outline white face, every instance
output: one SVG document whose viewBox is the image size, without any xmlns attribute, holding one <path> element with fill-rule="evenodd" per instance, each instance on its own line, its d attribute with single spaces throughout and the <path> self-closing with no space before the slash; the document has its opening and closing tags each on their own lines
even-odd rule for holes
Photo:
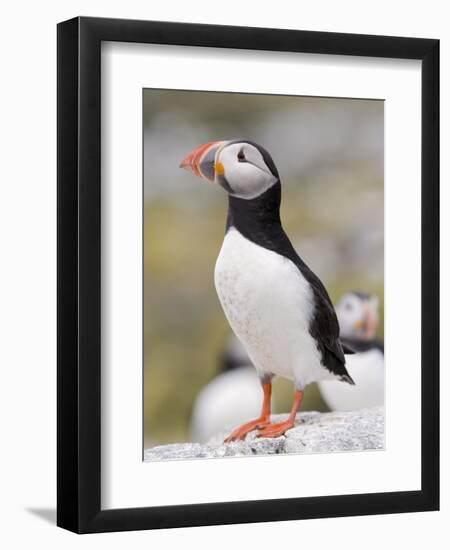
<svg viewBox="0 0 450 550">
<path fill-rule="evenodd" d="M 230 144 L 226 143 L 216 151 L 216 169 L 215 180 L 220 184 L 232 195 L 244 199 L 253 199 L 265 192 L 279 180 L 274 176 L 265 162 L 263 157 L 259 150 L 251 144 L 243 142 L 231 142 Z"/>
<path fill-rule="evenodd" d="M 378 322 L 378 299 L 375 295 L 367 298 L 363 298 L 353 293 L 346 293 L 340 300 L 336 306 L 336 312 L 338 317 L 340 328 L 340 334 L 344 337 L 365 340 L 369 340 L 374 339 Z"/>
</svg>

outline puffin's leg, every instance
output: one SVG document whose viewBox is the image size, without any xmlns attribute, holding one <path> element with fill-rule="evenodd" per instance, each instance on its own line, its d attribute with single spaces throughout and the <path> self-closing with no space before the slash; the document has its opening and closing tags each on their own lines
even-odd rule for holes
<svg viewBox="0 0 450 550">
<path fill-rule="evenodd" d="M 272 423 L 267 425 L 263 429 L 259 430 L 257 435 L 260 437 L 278 437 L 282 435 L 289 429 L 293 427 L 295 422 L 296 413 L 301 402 L 303 396 L 303 392 L 297 389 L 295 392 L 293 405 L 290 413 L 288 418 L 284 421 L 276 423 Z"/>
<path fill-rule="evenodd" d="M 242 439 L 251 431 L 257 428 L 261 428 L 269 424 L 270 420 L 271 393 L 272 389 L 272 383 L 270 381 L 262 384 L 263 390 L 263 403 L 261 413 L 259 418 L 250 421 L 238 427 L 229 435 L 224 440 L 225 443 Z"/>
</svg>

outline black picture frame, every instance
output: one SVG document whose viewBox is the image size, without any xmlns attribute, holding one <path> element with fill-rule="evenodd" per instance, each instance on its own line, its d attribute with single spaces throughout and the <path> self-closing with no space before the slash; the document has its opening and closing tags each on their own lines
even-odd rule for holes
<svg viewBox="0 0 450 550">
<path fill-rule="evenodd" d="M 84 533 L 286 520 L 438 510 L 439 506 L 439 40 L 425 39 L 179 23 L 77 17 L 59 24 L 57 29 L 58 51 L 58 104 L 57 109 L 58 179 L 58 301 L 57 324 L 58 335 L 57 412 L 57 525 L 75 532 Z M 249 501 L 106 510 L 101 509 L 101 254 L 101 172 L 100 129 L 101 125 L 100 54 L 102 41 L 145 43 L 391 58 L 417 59 L 422 61 L 422 220 L 422 309 L 421 332 L 422 365 L 421 428 L 421 491 L 414 491 Z"/>
</svg>

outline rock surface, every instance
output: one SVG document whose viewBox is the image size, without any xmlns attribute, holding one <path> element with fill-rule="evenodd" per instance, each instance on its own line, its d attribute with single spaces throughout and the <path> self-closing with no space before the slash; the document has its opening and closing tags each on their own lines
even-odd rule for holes
<svg viewBox="0 0 450 550">
<path fill-rule="evenodd" d="M 384 408 L 377 407 L 358 411 L 321 413 L 317 412 L 305 412 L 297 414 L 295 427 L 290 430 L 283 436 L 276 438 L 258 438 L 255 431 L 248 434 L 245 440 L 224 444 L 223 440 L 233 427 L 223 431 L 205 444 L 195 443 L 179 443 L 157 446 L 145 450 L 144 461 L 154 461 L 176 459 L 211 458 L 240 456 L 283 454 L 321 453 L 372 450 L 384 449 Z M 272 421 L 279 421 L 285 419 L 287 415 L 272 415 Z"/>
</svg>

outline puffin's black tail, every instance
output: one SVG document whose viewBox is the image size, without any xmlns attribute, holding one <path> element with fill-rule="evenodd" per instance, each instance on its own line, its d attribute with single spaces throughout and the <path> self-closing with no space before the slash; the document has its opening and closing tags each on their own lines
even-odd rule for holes
<svg viewBox="0 0 450 550">
<path fill-rule="evenodd" d="M 346 343 L 340 341 L 344 354 L 348 355 L 356 353 L 354 349 Z M 344 381 L 352 385 L 355 385 L 355 383 L 351 376 L 349 375 L 347 371 L 340 378 L 341 381 Z"/>
<path fill-rule="evenodd" d="M 355 383 L 351 376 L 347 373 L 347 374 L 341 376 L 340 379 L 340 380 L 348 383 L 352 385 L 355 385 Z"/>
</svg>

